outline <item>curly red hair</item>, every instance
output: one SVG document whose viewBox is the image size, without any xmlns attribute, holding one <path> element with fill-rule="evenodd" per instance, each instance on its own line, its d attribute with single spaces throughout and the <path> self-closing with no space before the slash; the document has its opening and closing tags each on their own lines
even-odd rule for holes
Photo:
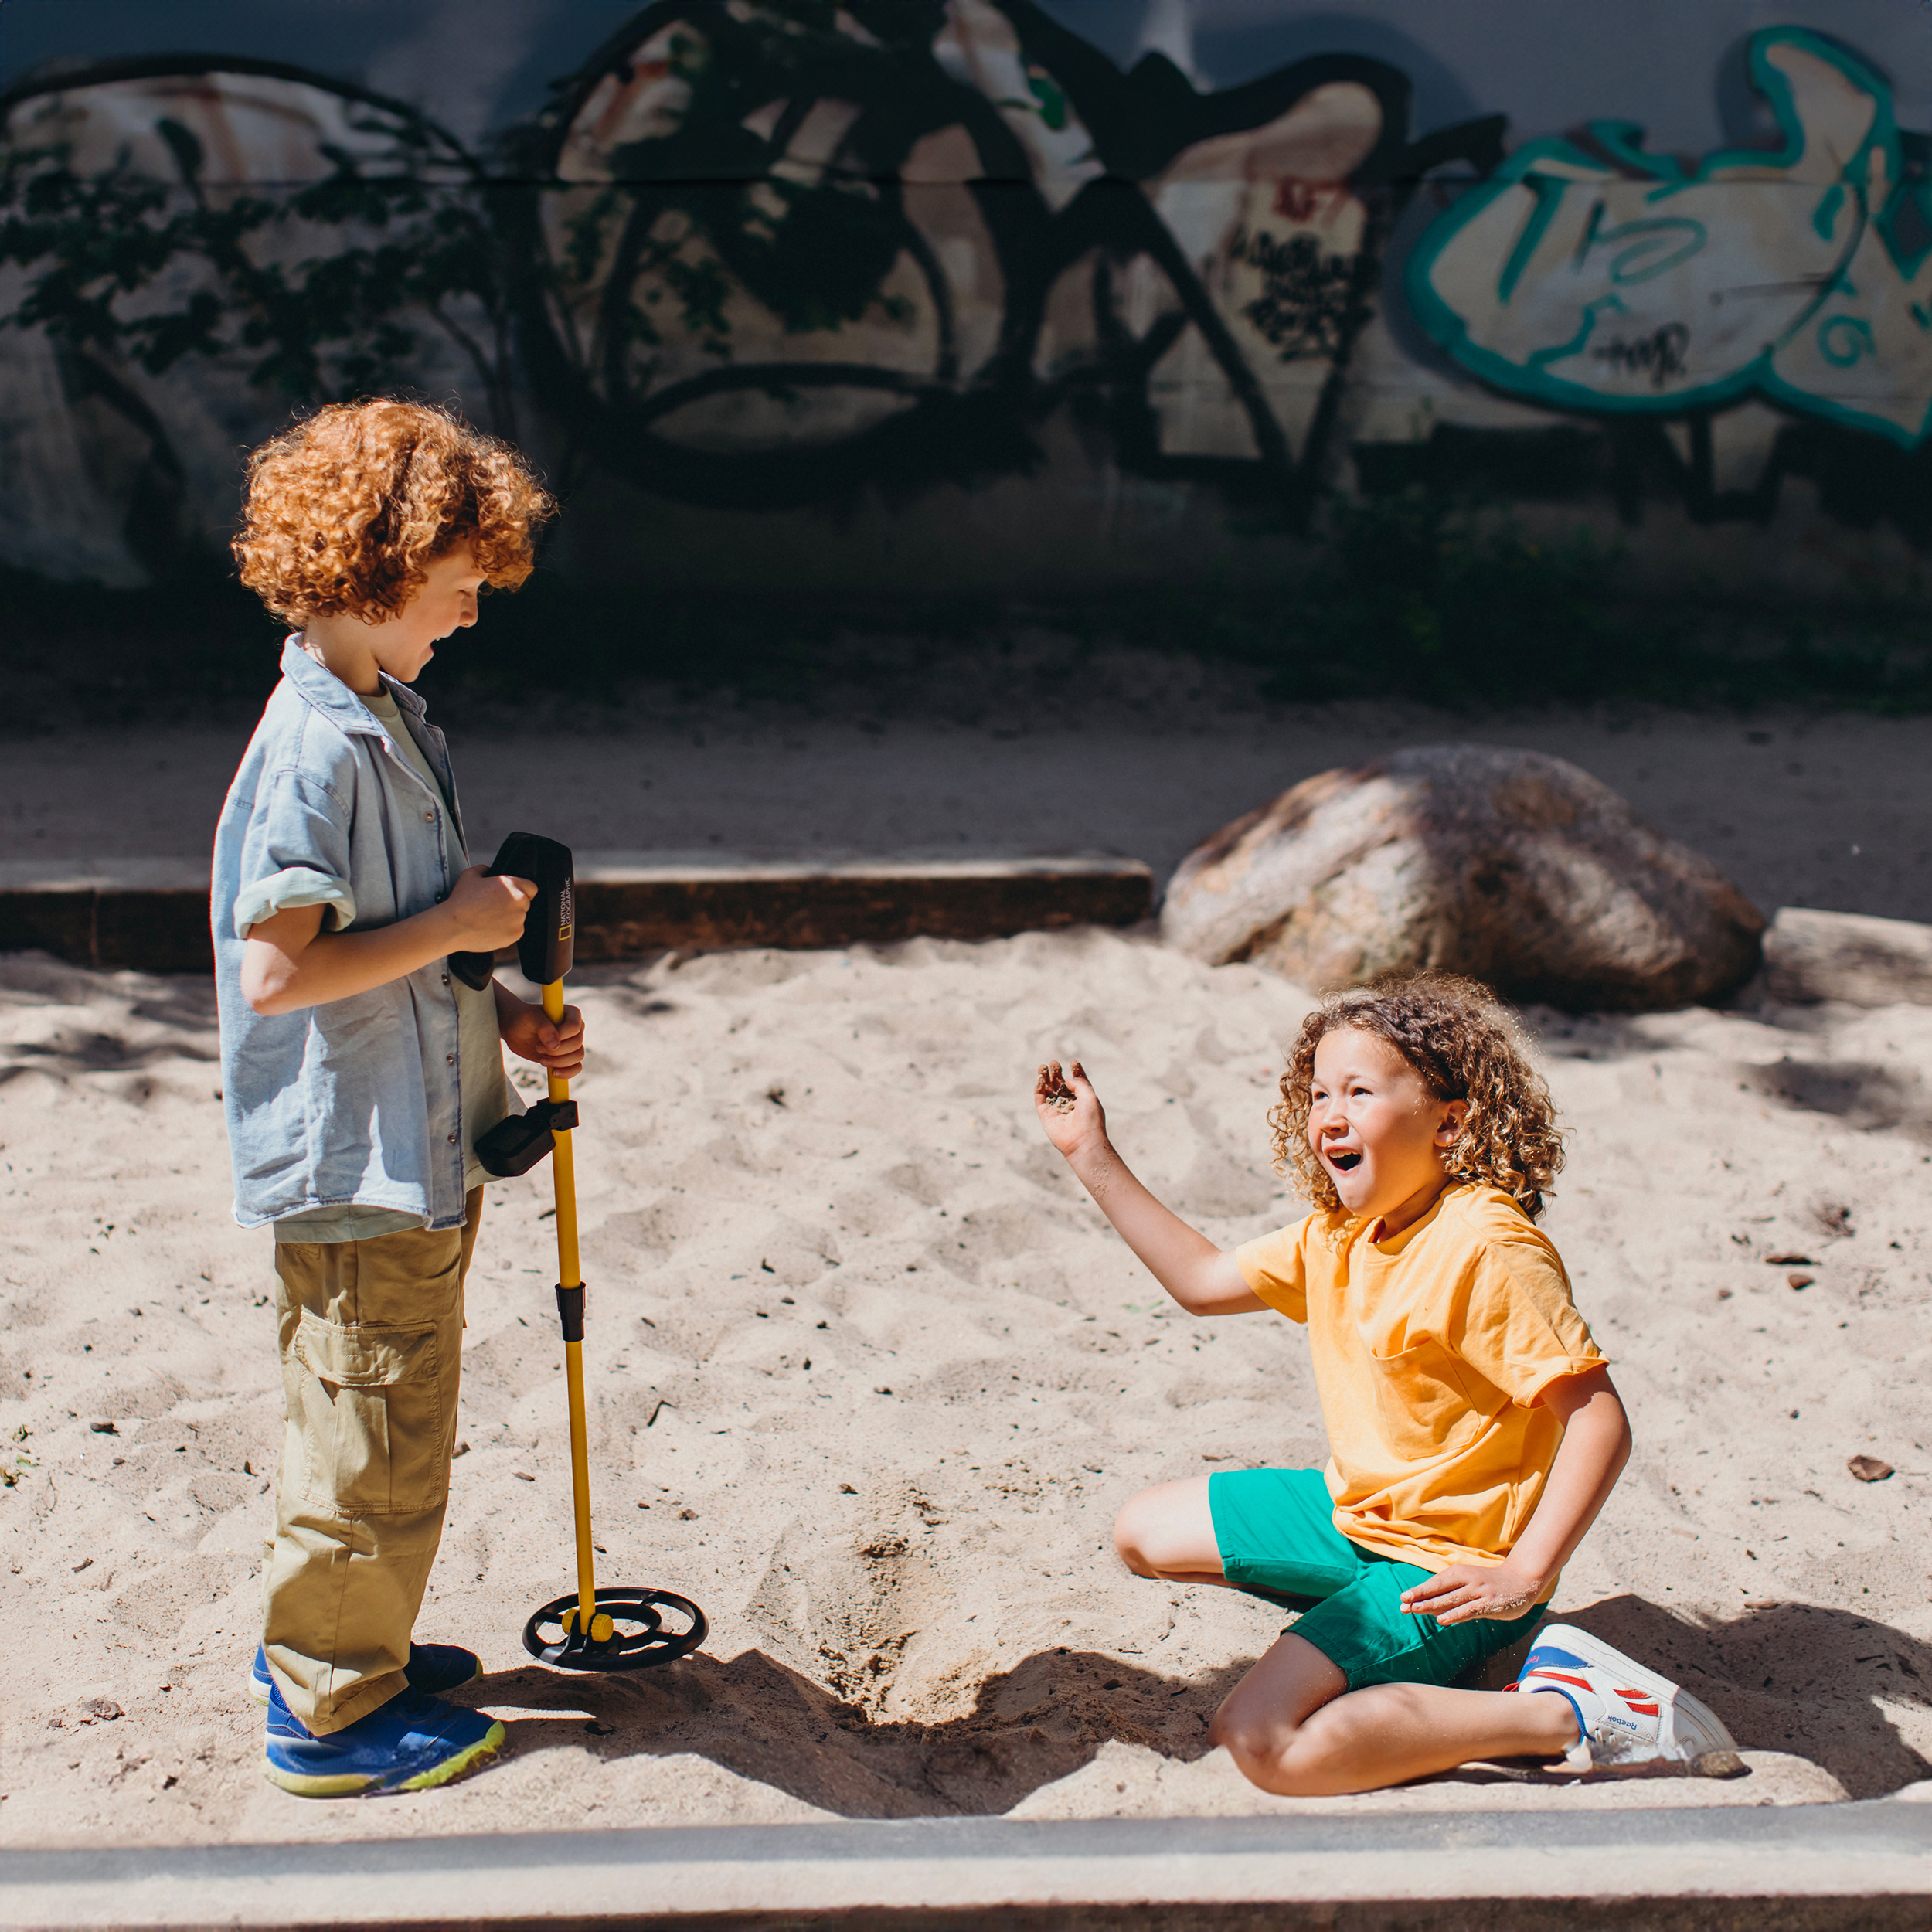
<svg viewBox="0 0 1932 1932">
<path fill-rule="evenodd" d="M 443 408 L 405 400 L 378 400 L 327 406 L 255 451 L 250 459 L 247 503 L 232 547 L 243 581 L 278 617 L 299 624 L 312 617 L 347 614 L 372 624 L 399 612 L 426 580 L 426 564 L 461 543 L 471 543 L 485 581 L 495 588 L 515 589 L 531 573 L 534 531 L 556 508 L 519 454 L 508 444 L 475 430 Z"/>
<path fill-rule="evenodd" d="M 1281 1101 L 1270 1114 L 1277 1168 L 1291 1172 L 1305 1198 L 1332 1213 L 1342 1206 L 1332 1178 L 1309 1145 L 1308 1134 L 1315 1048 L 1328 1032 L 1350 1028 L 1374 1034 L 1400 1053 L 1438 1100 L 1465 1100 L 1469 1104 L 1461 1133 L 1445 1161 L 1452 1177 L 1485 1182 L 1512 1196 L 1532 1220 L 1541 1216 L 1546 1193 L 1564 1163 L 1562 1135 L 1546 1085 L 1529 1063 L 1528 1040 L 1515 1016 L 1485 985 L 1444 972 L 1383 975 L 1366 987 L 1330 994 L 1304 1019 L 1281 1080 Z"/>
</svg>

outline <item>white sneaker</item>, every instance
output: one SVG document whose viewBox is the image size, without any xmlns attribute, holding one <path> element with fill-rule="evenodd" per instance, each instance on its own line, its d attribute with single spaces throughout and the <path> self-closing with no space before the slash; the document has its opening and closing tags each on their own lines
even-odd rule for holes
<svg viewBox="0 0 1932 1932">
<path fill-rule="evenodd" d="M 1519 1692 L 1562 1694 L 1577 1715 L 1582 1735 L 1563 1760 L 1563 1769 L 1576 1772 L 1662 1760 L 1685 1763 L 1703 1775 L 1723 1775 L 1739 1768 L 1735 1741 L 1713 1712 L 1690 1694 L 1579 1628 L 1552 1624 L 1539 1630 L 1514 1688 Z"/>
</svg>

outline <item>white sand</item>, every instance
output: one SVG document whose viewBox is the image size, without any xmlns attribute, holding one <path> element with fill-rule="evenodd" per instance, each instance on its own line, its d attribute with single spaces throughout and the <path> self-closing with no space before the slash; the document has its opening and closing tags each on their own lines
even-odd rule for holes
<svg viewBox="0 0 1932 1932">
<path fill-rule="evenodd" d="M 547 1172 L 494 1188 L 471 1288 L 465 1394 L 450 1526 L 418 1634 L 477 1647 L 490 1674 L 474 1698 L 509 1723 L 508 1759 L 450 1791 L 357 1805 L 291 1800 L 259 1780 L 260 1713 L 243 1696 L 279 1408 L 264 1236 L 232 1226 L 208 985 L 0 959 L 0 1436 L 21 1471 L 0 1496 L 0 1606 L 12 1642 L 0 1723 L 0 1836 L 10 1843 L 263 1838 L 968 1812 L 1080 1816 L 1274 1809 L 1201 1741 L 1216 1699 L 1282 1621 L 1259 1602 L 1131 1579 L 1108 1548 L 1114 1510 L 1143 1484 L 1218 1467 L 1318 1461 L 1323 1444 L 1299 1332 L 1267 1315 L 1195 1323 L 1168 1307 L 1045 1146 L 1027 1101 L 1031 1066 L 1048 1049 L 1085 1055 L 1130 1159 L 1176 1207 L 1228 1242 L 1293 1215 L 1267 1164 L 1264 1113 L 1301 995 L 1250 968 L 1206 970 L 1136 936 L 1080 934 L 847 953 L 719 956 L 583 976 L 593 1054 L 580 1090 L 594 1483 L 604 1580 L 684 1590 L 711 1614 L 705 1653 L 655 1677 L 574 1679 L 531 1665 L 519 1647 L 522 1618 L 573 1581 Z M 1753 1754 L 1737 1781 L 1527 1781 L 1481 1771 L 1353 1803 L 1373 1807 L 1794 1802 L 1882 1792 L 1927 1776 L 1932 1664 L 1925 1357 L 1932 1012 L 1901 1008 L 1544 1023 L 1553 1082 L 1576 1136 L 1552 1226 L 1634 1415 L 1636 1459 L 1564 1583 L 1558 1606 L 1697 1691 Z M 1845 1468 L 1862 1451 L 1899 1469 L 1868 1486 Z"/>
</svg>

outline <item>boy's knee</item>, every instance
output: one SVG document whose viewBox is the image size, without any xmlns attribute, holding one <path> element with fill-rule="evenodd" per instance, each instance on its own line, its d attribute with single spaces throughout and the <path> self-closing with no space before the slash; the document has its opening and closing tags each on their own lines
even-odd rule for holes
<svg viewBox="0 0 1932 1932">
<path fill-rule="evenodd" d="M 1272 1744 L 1278 1747 L 1280 1726 L 1253 1723 L 1250 1714 L 1233 1709 L 1225 1702 L 1213 1717 L 1207 1733 L 1209 1746 L 1226 1749 L 1244 1769 L 1247 1764 L 1259 1758 Z"/>
<path fill-rule="evenodd" d="M 1117 1519 L 1114 1528 L 1114 1547 L 1120 1560 L 1129 1572 L 1140 1577 L 1151 1578 L 1157 1573 L 1151 1566 L 1131 1529 L 1122 1519 Z"/>
<path fill-rule="evenodd" d="M 1142 1577 L 1155 1578 L 1161 1573 L 1148 1550 L 1149 1533 L 1154 1528 L 1153 1512 L 1148 1507 L 1148 1493 L 1145 1492 L 1129 1500 L 1117 1515 L 1114 1526 L 1114 1548 L 1122 1563 L 1132 1573 Z"/>
<path fill-rule="evenodd" d="M 1209 1745 L 1226 1750 L 1236 1767 L 1249 1782 L 1278 1794 L 1292 1794 L 1296 1775 L 1307 1768 L 1300 1762 L 1307 1753 L 1300 1727 L 1280 1714 L 1243 1706 L 1238 1699 L 1231 1699 L 1216 1713 L 1207 1732 Z"/>
</svg>

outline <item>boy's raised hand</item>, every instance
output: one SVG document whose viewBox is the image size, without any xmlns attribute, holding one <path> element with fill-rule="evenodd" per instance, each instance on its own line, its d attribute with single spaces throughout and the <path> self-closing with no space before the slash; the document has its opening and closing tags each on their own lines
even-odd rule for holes
<svg viewBox="0 0 1932 1932">
<path fill-rule="evenodd" d="M 1106 1136 L 1104 1111 L 1081 1063 L 1075 1060 L 1063 1073 L 1060 1062 L 1050 1061 L 1039 1069 L 1034 1094 L 1036 1111 L 1049 1140 L 1063 1156 L 1071 1156 L 1083 1146 L 1104 1144 Z"/>
<path fill-rule="evenodd" d="M 534 882 L 510 875 L 489 875 L 481 866 L 472 866 L 460 873 L 442 910 L 457 930 L 459 942 L 451 951 L 492 951 L 516 944 L 522 936 L 528 910 L 537 890 Z"/>
</svg>

